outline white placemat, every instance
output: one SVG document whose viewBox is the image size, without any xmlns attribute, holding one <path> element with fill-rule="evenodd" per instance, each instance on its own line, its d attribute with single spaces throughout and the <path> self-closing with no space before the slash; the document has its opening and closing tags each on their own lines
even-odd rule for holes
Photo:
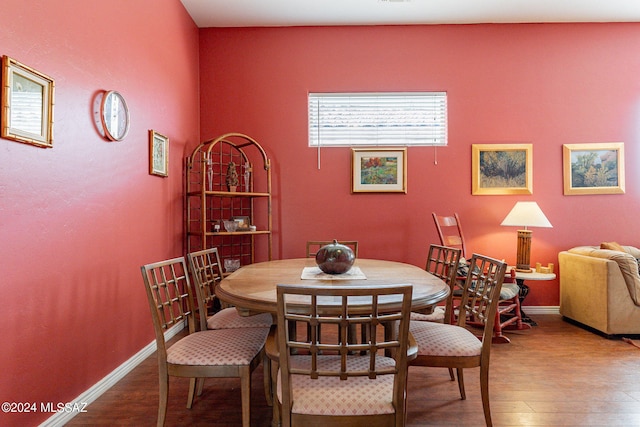
<svg viewBox="0 0 640 427">
<path fill-rule="evenodd" d="M 366 279 L 366 277 L 359 267 L 354 266 L 348 271 L 344 273 L 340 274 L 328 274 L 323 272 L 320 268 L 316 266 L 317 267 L 304 267 L 301 275 L 301 279 L 306 280 L 362 280 Z"/>
</svg>

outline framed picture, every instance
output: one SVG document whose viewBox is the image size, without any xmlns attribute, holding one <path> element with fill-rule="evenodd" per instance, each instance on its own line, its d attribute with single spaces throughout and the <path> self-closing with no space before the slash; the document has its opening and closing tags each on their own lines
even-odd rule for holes
<svg viewBox="0 0 640 427">
<path fill-rule="evenodd" d="M 7 56 L 2 57 L 2 105 L 1 136 L 4 138 L 45 148 L 51 148 L 53 144 L 53 116 L 54 94 L 54 81 L 49 77 Z"/>
<path fill-rule="evenodd" d="M 532 144 L 472 144 L 472 195 L 506 195 L 533 194 L 532 165 Z"/>
<path fill-rule="evenodd" d="M 564 195 L 607 194 L 625 194 L 624 161 L 624 143 L 586 143 L 584 144 L 563 144 L 563 171 Z"/>
<path fill-rule="evenodd" d="M 168 176 L 169 156 L 169 138 L 153 130 L 149 130 L 150 150 L 149 174 L 166 177 Z"/>
<path fill-rule="evenodd" d="M 233 216 L 231 219 L 237 223 L 237 230 L 240 231 L 248 231 L 250 228 L 250 217 L 248 216 Z"/>
<path fill-rule="evenodd" d="M 407 169 L 406 148 L 383 148 L 379 149 L 359 148 L 352 148 L 352 193 L 361 192 L 388 192 L 407 193 Z"/>
</svg>

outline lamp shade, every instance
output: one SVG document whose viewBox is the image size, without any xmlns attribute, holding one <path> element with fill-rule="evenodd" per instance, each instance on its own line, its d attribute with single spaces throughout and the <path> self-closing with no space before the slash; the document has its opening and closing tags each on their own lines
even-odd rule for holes
<svg viewBox="0 0 640 427">
<path fill-rule="evenodd" d="M 523 202 L 521 201 L 516 203 L 516 204 L 502 222 L 501 226 L 518 226 L 531 227 L 537 227 L 552 228 L 551 224 L 542 211 L 536 202 Z"/>
</svg>

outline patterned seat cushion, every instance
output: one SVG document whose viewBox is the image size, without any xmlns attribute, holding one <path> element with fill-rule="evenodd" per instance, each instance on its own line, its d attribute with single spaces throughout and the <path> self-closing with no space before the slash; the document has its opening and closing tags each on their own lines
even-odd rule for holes
<svg viewBox="0 0 640 427">
<path fill-rule="evenodd" d="M 376 379 L 370 379 L 366 377 L 350 377 L 346 380 L 341 380 L 337 377 L 330 377 L 322 376 L 317 379 L 312 379 L 307 375 L 292 375 L 293 401 L 292 413 L 335 416 L 354 416 L 384 414 L 395 413 L 392 401 L 394 380 L 394 375 L 378 375 Z M 369 358 L 365 356 L 355 356 L 348 358 L 348 367 L 364 371 L 368 368 Z M 328 366 L 339 364 L 339 356 L 319 356 L 318 361 L 319 369 Z M 309 365 L 311 356 L 291 356 L 292 366 Z M 394 366 L 395 360 L 385 357 L 378 357 L 375 362 L 383 366 Z M 282 401 L 281 381 L 278 381 L 278 399 Z"/>
<path fill-rule="evenodd" d="M 264 313 L 251 316 L 240 316 L 235 307 L 232 307 L 223 309 L 207 319 L 207 329 L 221 329 L 244 328 L 252 328 L 256 327 L 269 328 L 272 324 L 272 315 L 268 313 Z"/>
<path fill-rule="evenodd" d="M 167 351 L 167 361 L 172 364 L 206 366 L 237 365 L 247 365 L 260 352 L 264 345 L 269 331 L 269 328 L 244 328 L 240 329 L 226 329 L 210 330 L 193 333 L 183 338 L 171 346 Z"/>
<path fill-rule="evenodd" d="M 444 317 L 445 311 L 443 307 L 436 307 L 433 312 L 429 314 L 425 314 L 416 312 L 412 312 L 410 319 L 413 321 L 426 321 L 444 323 Z"/>
<path fill-rule="evenodd" d="M 414 337 L 418 345 L 418 355 L 433 356 L 477 356 L 481 354 L 482 344 L 480 340 L 469 331 L 456 325 L 443 324 L 432 322 L 416 322 L 412 321 L 410 324 L 410 331 Z"/>
<path fill-rule="evenodd" d="M 517 283 L 503 283 L 500 293 L 500 299 L 503 300 L 507 300 L 511 299 L 516 296 L 519 295 L 520 289 Z"/>
</svg>

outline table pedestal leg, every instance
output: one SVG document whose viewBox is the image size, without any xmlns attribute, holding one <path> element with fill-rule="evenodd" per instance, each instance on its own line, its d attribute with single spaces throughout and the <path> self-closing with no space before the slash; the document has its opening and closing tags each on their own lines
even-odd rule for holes
<svg viewBox="0 0 640 427">
<path fill-rule="evenodd" d="M 537 323 L 527 315 L 525 313 L 522 309 L 522 304 L 524 300 L 528 294 L 530 290 L 528 286 L 524 284 L 524 279 L 515 279 L 520 289 L 519 296 L 520 303 L 521 307 L 520 308 L 522 320 L 523 323 L 526 323 L 532 326 L 537 326 Z"/>
</svg>

